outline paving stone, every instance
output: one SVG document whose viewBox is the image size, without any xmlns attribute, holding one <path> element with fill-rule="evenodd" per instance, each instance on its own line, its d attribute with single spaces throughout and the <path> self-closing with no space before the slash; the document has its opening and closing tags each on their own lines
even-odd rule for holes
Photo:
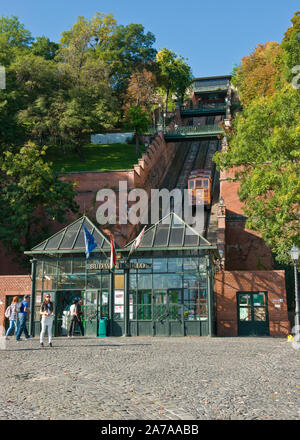
<svg viewBox="0 0 300 440">
<path fill-rule="evenodd" d="M 71 340 L 64 338 L 54 338 L 52 349 L 40 349 L 38 337 L 18 344 L 11 338 L 8 342 L 6 350 L 1 350 L 0 377 L 1 396 L 0 401 L 0 419 L 57 419 L 148 420 L 191 420 L 300 419 L 300 352 L 294 349 L 286 340 L 273 338 L 169 338 L 133 337 L 129 338 L 75 338 Z"/>
</svg>

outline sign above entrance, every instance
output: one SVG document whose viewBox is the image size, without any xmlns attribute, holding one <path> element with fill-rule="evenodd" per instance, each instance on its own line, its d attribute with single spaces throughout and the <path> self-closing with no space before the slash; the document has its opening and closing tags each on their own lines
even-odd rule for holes
<svg viewBox="0 0 300 440">
<path fill-rule="evenodd" d="M 121 262 L 117 262 L 116 266 L 114 267 L 117 269 L 147 269 L 152 268 L 152 264 L 142 262 L 136 263 Z M 87 270 L 105 270 L 110 269 L 110 264 L 108 263 L 96 263 L 92 264 L 88 264 L 87 266 Z"/>
</svg>

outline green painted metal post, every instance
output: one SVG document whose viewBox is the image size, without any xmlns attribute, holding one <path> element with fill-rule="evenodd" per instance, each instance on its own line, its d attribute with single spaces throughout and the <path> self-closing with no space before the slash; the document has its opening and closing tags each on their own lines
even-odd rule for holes
<svg viewBox="0 0 300 440">
<path fill-rule="evenodd" d="M 123 336 L 127 337 L 130 336 L 129 327 L 129 269 L 124 268 L 124 273 L 124 331 Z"/>
<path fill-rule="evenodd" d="M 211 273 L 210 260 L 207 256 L 207 261 L 206 268 L 207 272 L 207 285 L 208 305 L 208 334 L 209 336 L 213 336 L 212 327 L 212 311 L 213 307 L 212 294 L 211 277 Z"/>
<path fill-rule="evenodd" d="M 114 307 L 114 273 L 112 272 L 110 272 L 110 280 L 109 299 L 109 336 L 113 336 L 113 327 Z"/>
<path fill-rule="evenodd" d="M 34 257 L 31 261 L 30 259 L 31 265 L 31 288 L 30 309 L 30 319 L 29 323 L 30 333 L 33 337 L 35 334 L 34 322 L 35 308 L 36 287 L 36 267 L 37 261 Z"/>
</svg>

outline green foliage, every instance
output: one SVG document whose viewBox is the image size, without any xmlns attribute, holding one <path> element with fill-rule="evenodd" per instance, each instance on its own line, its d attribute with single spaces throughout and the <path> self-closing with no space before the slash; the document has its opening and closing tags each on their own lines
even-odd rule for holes
<svg viewBox="0 0 300 440">
<path fill-rule="evenodd" d="M 76 212 L 78 207 L 74 201 L 75 192 L 71 183 L 58 180 L 51 170 L 50 165 L 44 162 L 43 158 L 46 152 L 46 147 L 41 148 L 32 143 L 28 143 L 20 149 L 19 153 L 6 152 L 0 164 L 1 181 L 0 206 L 0 240 L 8 249 L 16 252 L 20 259 L 24 250 L 28 250 L 37 241 L 37 237 L 42 233 L 47 221 L 55 220 L 62 222 L 66 220 L 66 215 L 68 211 Z"/>
<path fill-rule="evenodd" d="M 138 136 L 146 132 L 151 125 L 151 121 L 148 117 L 146 112 L 139 106 L 130 106 L 126 112 L 125 116 L 125 120 L 124 127 L 130 130 L 134 130 L 136 139 L 136 155 L 139 155 L 139 147 Z"/>
<path fill-rule="evenodd" d="M 281 45 L 284 51 L 284 57 L 285 67 L 284 72 L 286 80 L 290 82 L 293 76 L 292 69 L 295 66 L 300 65 L 300 11 L 297 11 L 294 16 L 291 20 L 293 25 L 287 30 L 283 39 Z"/>
<path fill-rule="evenodd" d="M 230 147 L 226 153 L 218 153 L 215 157 L 216 163 L 223 169 L 238 167 L 235 176 L 241 183 L 239 198 L 245 203 L 244 211 L 248 217 L 247 226 L 251 229 L 259 232 L 268 245 L 272 248 L 279 262 L 289 263 L 288 251 L 294 242 L 300 246 L 300 224 L 299 220 L 300 196 L 300 160 L 300 106 L 299 91 L 287 87 L 272 96 L 254 101 L 237 116 L 233 124 L 233 131 L 228 137 Z"/>
<path fill-rule="evenodd" d="M 168 110 L 168 105 L 169 93 L 175 93 L 181 100 L 188 86 L 189 87 L 193 79 L 191 69 L 184 61 L 182 57 L 177 55 L 169 49 L 164 48 L 156 54 L 156 58 L 159 68 L 159 83 L 162 88 L 166 94 L 166 113 Z"/>
<path fill-rule="evenodd" d="M 30 32 L 25 28 L 23 23 L 20 23 L 19 19 L 15 16 L 8 17 L 6 16 L 0 16 L 0 33 L 3 41 L 5 40 L 7 45 L 12 48 L 12 47 L 16 47 L 21 48 L 28 47 L 32 43 L 33 39 Z"/>
<path fill-rule="evenodd" d="M 40 56 L 47 60 L 53 60 L 55 57 L 57 53 L 59 46 L 57 43 L 53 42 L 50 41 L 48 37 L 43 36 L 41 37 L 37 37 L 35 42 L 32 45 L 32 51 L 34 55 Z"/>
</svg>

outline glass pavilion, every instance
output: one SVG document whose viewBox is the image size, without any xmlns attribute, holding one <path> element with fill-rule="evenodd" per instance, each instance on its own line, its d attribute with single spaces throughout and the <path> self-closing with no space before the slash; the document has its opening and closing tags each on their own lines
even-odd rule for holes
<svg viewBox="0 0 300 440">
<path fill-rule="evenodd" d="M 55 324 L 53 330 L 55 336 L 66 335 L 70 322 L 69 310 L 74 298 L 82 298 L 83 302 L 85 335 L 97 336 L 99 319 L 107 318 L 107 336 L 136 336 L 140 335 L 157 336 L 215 335 L 215 300 L 213 288 L 215 267 L 214 262 L 218 256 L 217 247 L 212 245 L 172 212 L 155 224 L 146 229 L 140 247 L 129 255 L 131 242 L 124 248 L 116 250 L 118 256 L 117 265 L 113 272 L 109 270 L 110 244 L 108 239 L 85 215 L 55 234 L 26 253 L 32 257 L 32 285 L 30 326 L 32 333 L 38 333 L 40 329 L 40 305 L 45 293 L 50 293 L 55 305 Z M 92 234 L 98 245 L 91 254 L 90 258 L 86 260 L 83 226 Z"/>
</svg>

